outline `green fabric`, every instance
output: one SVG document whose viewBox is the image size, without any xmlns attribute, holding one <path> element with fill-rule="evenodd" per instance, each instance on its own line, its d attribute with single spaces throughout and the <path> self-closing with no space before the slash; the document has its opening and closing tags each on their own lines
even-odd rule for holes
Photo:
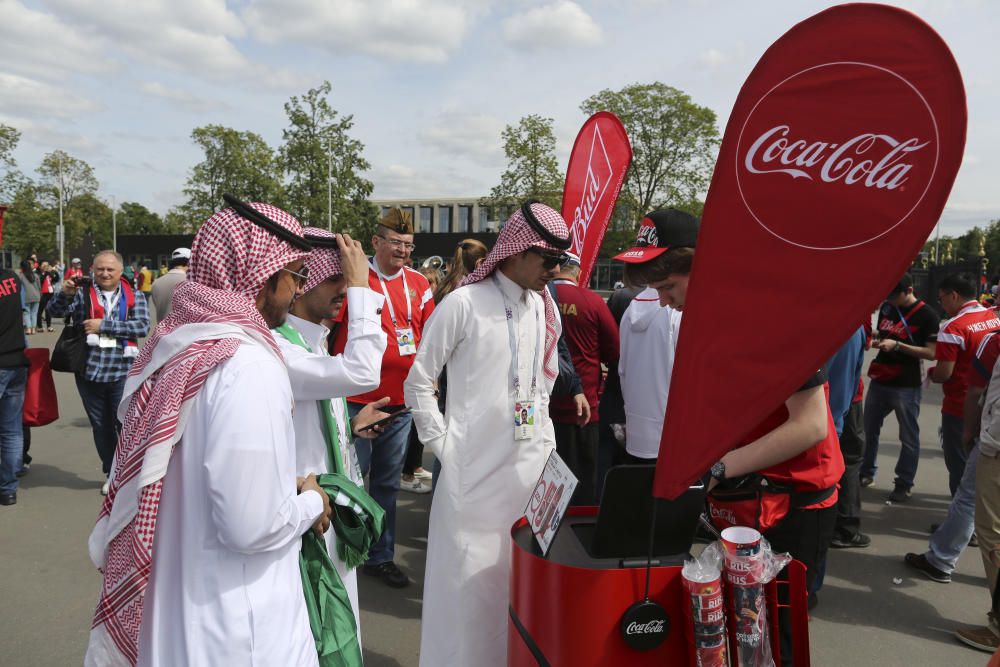
<svg viewBox="0 0 1000 667">
<path fill-rule="evenodd" d="M 303 535 L 300 556 L 300 570 L 310 624 L 317 647 L 320 667 L 361 667 L 363 663 L 360 646 L 357 639 L 357 625 L 346 589 L 327 550 L 325 540 L 310 529 Z M 319 401 L 328 453 L 335 472 L 317 475 L 317 482 L 329 498 L 332 510 L 331 524 L 337 535 L 338 555 L 350 570 L 364 562 L 369 549 L 381 536 L 384 523 L 384 511 L 366 492 L 343 473 L 337 429 L 329 400 Z M 286 323 L 276 329 L 290 342 L 312 352 L 298 331 Z"/>
</svg>

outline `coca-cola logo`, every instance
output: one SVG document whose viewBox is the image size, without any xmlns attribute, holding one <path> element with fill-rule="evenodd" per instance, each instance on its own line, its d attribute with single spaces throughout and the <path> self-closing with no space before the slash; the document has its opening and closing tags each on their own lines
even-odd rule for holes
<svg viewBox="0 0 1000 667">
<path fill-rule="evenodd" d="M 932 110 L 919 90 L 901 75 L 883 67 L 860 62 L 835 62 L 808 68 L 781 81 L 761 96 L 744 120 L 737 146 L 736 178 L 740 194 L 749 213 L 768 233 L 790 244 L 816 250 L 839 250 L 874 241 L 904 223 L 925 197 L 936 169 L 940 150 L 937 124 Z M 840 100 L 852 100 L 848 108 L 840 108 Z"/>
<path fill-rule="evenodd" d="M 571 253 L 582 255 L 587 232 L 611 182 L 614 172 L 599 125 L 595 123 L 587 165 L 587 170 L 579 202 L 574 209 L 573 218 L 570 228 L 572 239 Z"/>
<path fill-rule="evenodd" d="M 641 634 L 658 634 L 663 632 L 665 628 L 665 620 L 662 619 L 658 620 L 652 620 L 645 623 L 632 622 L 627 625 L 626 634 L 630 635 Z"/>
<path fill-rule="evenodd" d="M 657 603 L 650 600 L 643 600 L 632 605 L 626 610 L 620 621 L 620 629 L 622 638 L 629 647 L 637 651 L 647 651 L 653 649 L 664 641 L 668 635 L 670 628 L 670 620 L 664 608 Z"/>
</svg>

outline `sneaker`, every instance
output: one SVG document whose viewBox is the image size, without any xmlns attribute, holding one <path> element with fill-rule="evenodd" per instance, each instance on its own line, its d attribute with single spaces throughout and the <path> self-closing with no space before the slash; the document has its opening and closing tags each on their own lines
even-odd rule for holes
<svg viewBox="0 0 1000 667">
<path fill-rule="evenodd" d="M 858 532 L 849 537 L 835 536 L 831 542 L 830 547 L 839 549 L 850 548 L 866 548 L 870 546 L 871 542 L 870 536 Z"/>
<path fill-rule="evenodd" d="M 409 585 L 409 578 L 391 560 L 377 565 L 372 565 L 364 564 L 361 569 L 363 573 L 369 576 L 380 578 L 385 584 L 393 588 L 403 588 Z"/>
<path fill-rule="evenodd" d="M 1000 638 L 988 627 L 967 628 L 955 631 L 954 635 L 960 641 L 971 647 L 984 651 L 992 653 L 996 651 L 1000 645 Z"/>
<path fill-rule="evenodd" d="M 6 494 L 0 494 L 0 506 L 8 506 L 16 504 L 17 500 L 16 492 Z"/>
<path fill-rule="evenodd" d="M 426 494 L 431 492 L 432 488 L 430 485 L 419 479 L 414 476 L 414 478 L 409 480 L 401 477 L 400 485 L 400 489 L 415 494 Z"/>
<path fill-rule="evenodd" d="M 419 468 L 414 471 L 413 475 L 417 479 L 429 482 L 433 480 L 433 473 L 422 468 Z"/>
<path fill-rule="evenodd" d="M 904 558 L 904 562 L 909 566 L 919 571 L 933 581 L 944 584 L 950 583 L 952 579 L 951 574 L 938 569 L 929 563 L 924 554 L 907 553 Z"/>
<path fill-rule="evenodd" d="M 861 487 L 867 487 L 872 486 L 874 482 L 874 478 L 866 476 L 862 476 L 860 479 L 860 483 Z"/>
<path fill-rule="evenodd" d="M 30 463 L 24 463 L 20 469 L 16 473 L 16 477 L 22 477 L 26 475 L 30 470 Z"/>
<path fill-rule="evenodd" d="M 888 500 L 894 503 L 899 503 L 908 501 L 911 496 L 911 489 L 900 484 L 896 484 L 893 491 L 888 495 Z"/>
<path fill-rule="evenodd" d="M 105 482 L 102 486 L 100 491 L 102 496 L 107 496 L 109 491 L 109 481 L 105 481 Z"/>
</svg>

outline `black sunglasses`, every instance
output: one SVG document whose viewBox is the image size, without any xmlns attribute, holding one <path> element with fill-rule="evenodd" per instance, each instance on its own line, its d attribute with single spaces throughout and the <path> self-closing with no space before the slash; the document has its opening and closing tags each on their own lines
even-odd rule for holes
<svg viewBox="0 0 1000 667">
<path fill-rule="evenodd" d="M 542 264 L 544 269 L 550 269 L 565 264 L 568 260 L 568 256 L 564 253 L 550 253 L 540 248 L 532 247 L 527 250 L 542 257 Z"/>
</svg>

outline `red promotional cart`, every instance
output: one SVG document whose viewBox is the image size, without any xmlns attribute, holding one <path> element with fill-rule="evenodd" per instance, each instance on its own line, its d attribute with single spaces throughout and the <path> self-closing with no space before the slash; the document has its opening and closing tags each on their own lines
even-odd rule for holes
<svg viewBox="0 0 1000 667">
<path fill-rule="evenodd" d="M 650 581 L 650 599 L 658 603 L 667 611 L 669 628 L 666 639 L 654 649 L 642 653 L 629 647 L 621 635 L 620 622 L 626 610 L 644 596 L 646 567 L 621 568 L 619 561 L 589 557 L 572 526 L 579 523 L 592 523 L 597 513 L 597 507 L 577 507 L 569 510 L 547 556 L 541 556 L 526 520 L 522 518 L 512 528 L 512 559 L 508 629 L 508 667 L 696 667 L 691 621 L 687 608 L 689 596 L 683 587 L 680 565 L 652 567 Z M 779 587 L 787 587 L 794 641 L 793 650 L 795 667 L 808 667 L 810 663 L 805 566 L 794 560 L 787 569 L 787 580 L 771 582 L 767 588 L 772 649 L 776 663 L 781 663 L 777 629 Z M 730 623 L 730 646 L 734 629 Z"/>
</svg>

